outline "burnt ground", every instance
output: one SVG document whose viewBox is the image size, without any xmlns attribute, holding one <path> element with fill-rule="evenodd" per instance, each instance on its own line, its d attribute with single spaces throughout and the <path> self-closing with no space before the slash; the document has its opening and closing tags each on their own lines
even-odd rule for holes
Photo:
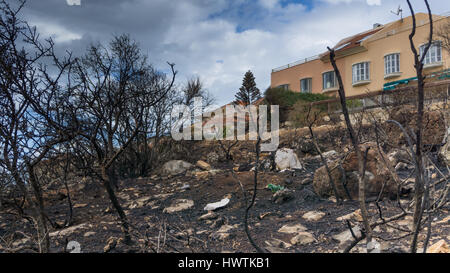
<svg viewBox="0 0 450 273">
<path fill-rule="evenodd" d="M 240 185 L 237 179 L 241 182 L 249 198 L 253 187 L 254 172 L 250 171 L 238 172 L 233 176 L 230 170 L 232 166 L 225 165 L 214 168 L 221 170 L 215 174 L 195 173 L 171 177 L 157 177 L 122 180 L 119 185 L 118 196 L 133 227 L 133 244 L 126 245 L 116 240 L 122 236 L 119 221 L 102 186 L 91 180 L 78 181 L 71 192 L 71 196 L 74 206 L 72 228 L 51 229 L 51 245 L 53 253 L 66 251 L 67 242 L 75 241 L 80 244 L 82 252 L 104 252 L 105 245 L 110 244 L 110 252 L 143 252 L 147 251 L 174 252 L 255 252 L 244 231 L 243 219 L 246 205 Z M 314 192 L 310 182 L 314 172 L 320 165 L 317 161 L 305 159 L 301 161 L 306 168 L 301 171 L 274 172 L 270 171 L 260 173 L 256 200 L 249 217 L 250 232 L 259 246 L 268 247 L 268 251 L 285 252 L 341 252 L 350 241 L 341 244 L 334 236 L 348 230 L 346 222 L 337 220 L 338 217 L 350 214 L 359 208 L 357 201 L 346 201 L 341 205 L 337 205 L 333 198 L 326 199 L 318 197 Z M 11 207 L 6 207 L 0 211 L 0 233 L 4 245 L 21 248 L 21 252 L 30 252 L 34 244 L 23 235 L 31 234 L 33 229 L 30 222 L 18 216 L 16 211 Z M 407 252 L 411 236 L 407 236 L 412 217 L 408 216 L 390 224 L 377 227 L 374 232 L 383 252 Z M 55 192 L 46 196 L 46 206 L 49 217 L 57 223 L 63 223 L 68 213 L 67 197 L 62 192 Z M 450 241 L 449 215 L 448 206 L 431 216 L 433 220 L 430 245 L 442 239 Z M 296 234 L 288 234 L 277 232 L 282 226 L 300 224 L 307 228 L 307 232 L 313 235 L 315 242 L 298 245 L 289 245 L 291 238 Z M 293 191 L 293 198 L 281 204 L 272 203 L 272 192 L 265 187 L 269 184 L 283 185 Z M 220 201 L 224 196 L 232 199 L 227 206 L 216 211 L 217 218 L 205 221 L 197 219 L 206 213 L 203 209 L 207 203 Z M 194 202 L 193 207 L 182 211 L 168 214 L 162 211 L 178 199 L 188 199 Z M 379 204 L 382 209 L 382 215 L 387 218 L 400 212 L 396 200 L 383 199 Z M 311 211 L 324 212 L 324 217 L 317 221 L 309 221 L 302 218 L 304 214 Z M 368 206 L 372 221 L 379 220 L 379 212 L 373 201 Z M 351 252 L 365 252 L 364 241 L 354 248 Z M 356 216 L 351 219 L 353 227 L 357 225 L 362 226 Z M 421 248 L 427 232 L 423 231 L 419 236 Z M 227 233 L 216 233 L 225 226 L 231 226 Z M 411 197 L 406 197 L 400 202 L 407 203 Z M 186 184 L 190 185 L 188 189 L 181 189 Z"/>
</svg>

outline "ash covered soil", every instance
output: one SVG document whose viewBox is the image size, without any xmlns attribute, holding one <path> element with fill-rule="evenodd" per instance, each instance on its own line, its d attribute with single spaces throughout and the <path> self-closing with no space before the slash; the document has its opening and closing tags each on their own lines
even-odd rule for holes
<svg viewBox="0 0 450 273">
<path fill-rule="evenodd" d="M 82 252 L 154 252 L 255 252 L 244 231 L 243 219 L 246 206 L 242 191 L 241 183 L 249 199 L 253 188 L 253 171 L 236 172 L 236 177 L 224 166 L 217 174 L 200 177 L 182 175 L 164 179 L 154 179 L 148 178 L 121 180 L 119 187 L 118 196 L 133 227 L 133 244 L 127 245 L 120 240 L 122 233 L 118 218 L 101 186 L 92 181 L 85 182 L 85 186 L 72 192 L 73 210 L 73 227 L 52 230 L 50 235 L 53 252 L 71 251 L 66 248 L 69 241 L 79 242 Z M 312 164 L 304 164 L 310 167 L 301 171 L 271 172 L 261 173 L 258 180 L 256 201 L 250 212 L 249 222 L 250 232 L 257 244 L 271 252 L 306 252 L 310 253 L 341 252 L 352 240 L 346 221 L 338 218 L 343 216 L 350 221 L 353 228 L 357 228 L 362 225 L 358 216 L 358 203 L 354 201 L 346 201 L 341 205 L 337 205 L 334 198 L 323 199 L 317 196 L 310 184 L 314 169 L 319 166 Z M 378 227 L 374 231 L 382 252 L 407 252 L 411 236 L 407 236 L 410 231 L 411 217 L 407 216 L 392 223 Z M 448 207 L 433 215 L 432 232 L 430 245 L 443 239 L 448 243 L 450 236 Z M 0 215 L 1 219 L 0 230 L 4 236 L 14 230 L 31 231 L 32 227 L 29 222 L 15 215 L 12 209 L 4 209 Z M 60 193 L 46 198 L 48 216 L 62 223 L 67 215 L 67 200 Z M 281 185 L 292 190 L 292 198 L 280 204 L 272 202 L 272 192 L 265 187 L 269 184 Z M 388 217 L 401 212 L 395 200 L 385 199 L 379 202 L 383 217 Z M 230 198 L 228 205 L 212 213 L 204 220 L 199 218 L 207 213 L 203 208 L 209 203 L 219 201 L 224 198 Z M 179 199 L 193 200 L 193 206 L 181 211 L 170 213 L 164 212 L 165 208 L 171 207 Z M 371 202 L 368 207 L 372 219 L 379 220 L 379 211 L 375 203 Z M 26 238 L 15 233 L 14 245 L 18 246 L 30 243 Z M 365 252 L 365 244 L 363 239 L 351 252 Z M 419 237 L 421 247 L 426 235 L 426 227 Z"/>
<path fill-rule="evenodd" d="M 211 170 L 192 169 L 179 175 L 164 175 L 157 171 L 149 177 L 119 180 L 117 196 L 131 224 L 132 244 L 124 243 L 119 219 L 102 185 L 97 181 L 85 178 L 73 179 L 69 185 L 73 211 L 72 224 L 68 227 L 61 227 L 69 213 L 67 192 L 59 187 L 54 190 L 49 186 L 44 195 L 47 215 L 55 225 L 50 226 L 51 252 L 70 252 L 78 249 L 72 247 L 74 241 L 79 244 L 81 252 L 137 253 L 142 252 L 255 252 L 255 248 L 250 244 L 244 229 L 244 214 L 253 192 L 254 182 L 252 143 L 236 146 L 234 163 L 219 162 L 211 165 Z M 320 197 L 314 192 L 313 183 L 314 172 L 323 165 L 317 155 L 299 154 L 302 169 L 281 172 L 267 169 L 258 172 L 257 194 L 255 202 L 249 213 L 249 231 L 256 244 L 268 252 L 323 253 L 341 252 L 354 240 L 347 224 L 352 227 L 353 233 L 358 236 L 363 225 L 357 201 L 345 201 L 338 205 L 334 197 Z M 9 247 L 0 251 L 37 252 L 36 245 L 28 234 L 36 234 L 32 222 L 20 216 L 12 201 L 0 209 L 0 245 Z M 409 252 L 412 218 L 411 214 L 377 227 L 372 231 L 382 253 Z M 449 207 L 448 202 L 443 208 L 431 214 L 431 234 L 428 246 L 433 246 L 436 252 L 447 252 L 450 239 Z M 377 203 L 370 197 L 367 205 L 372 223 L 401 213 L 398 202 L 406 209 L 412 199 L 412 191 L 394 200 L 384 197 Z M 188 148 L 192 164 L 216 148 L 204 144 Z M 282 186 L 290 191 L 285 200 L 274 202 L 274 194 L 266 187 L 270 184 Z M 231 201 L 224 207 L 207 214 L 204 208 L 207 204 L 219 201 L 227 197 Z M 427 224 L 419 236 L 419 251 L 422 251 L 428 228 Z M 366 252 L 366 241 L 362 240 L 350 252 Z M 447 168 L 436 161 L 436 167 L 448 177 Z M 407 180 L 412 170 L 399 172 L 400 177 Z M 432 193 L 441 194 L 443 182 Z M 20 205 L 22 198 L 17 198 L 15 202 Z M 335 141 L 327 143 L 339 147 Z M 441 176 L 435 176 L 435 183 Z M 262 159 L 269 157 L 265 154 Z"/>
</svg>

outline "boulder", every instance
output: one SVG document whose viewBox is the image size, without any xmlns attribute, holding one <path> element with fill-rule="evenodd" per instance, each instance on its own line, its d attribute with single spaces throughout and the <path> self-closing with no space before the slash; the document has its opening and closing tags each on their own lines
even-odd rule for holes
<svg viewBox="0 0 450 273">
<path fill-rule="evenodd" d="M 189 163 L 182 160 L 172 160 L 165 163 L 162 168 L 162 173 L 166 175 L 178 175 L 183 173 L 192 168 L 193 168 L 193 165 Z"/>
<path fill-rule="evenodd" d="M 281 171 L 288 169 L 302 169 L 302 166 L 297 156 L 293 150 L 288 148 L 284 148 L 277 150 L 277 151 L 275 155 L 275 160 L 276 168 Z"/>
<path fill-rule="evenodd" d="M 386 184 L 382 195 L 392 197 L 396 195 L 397 187 L 387 168 L 379 156 L 376 143 L 369 142 L 359 146 L 361 151 L 365 151 L 366 147 L 370 147 L 367 157 L 365 178 L 366 188 L 366 197 L 378 196 L 385 182 Z M 329 164 L 332 179 L 336 186 L 337 191 L 341 198 L 348 199 L 357 199 L 359 186 L 358 179 L 358 162 L 356 154 L 353 150 L 342 160 L 336 160 Z M 334 194 L 324 165 L 315 171 L 313 182 L 314 191 L 321 197 L 328 197 Z"/>
</svg>

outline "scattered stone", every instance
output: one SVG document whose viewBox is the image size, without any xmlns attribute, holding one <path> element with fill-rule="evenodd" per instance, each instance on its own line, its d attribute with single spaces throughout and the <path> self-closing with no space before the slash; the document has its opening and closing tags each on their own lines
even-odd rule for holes
<svg viewBox="0 0 450 273">
<path fill-rule="evenodd" d="M 381 246 L 379 242 L 378 242 L 374 239 L 372 239 L 367 245 L 367 250 L 366 248 L 367 253 L 381 253 Z"/>
<path fill-rule="evenodd" d="M 220 229 L 216 232 L 211 235 L 212 237 L 216 239 L 221 240 L 229 239 L 231 236 L 230 231 L 238 227 L 238 225 L 222 225 Z"/>
<path fill-rule="evenodd" d="M 203 215 L 198 218 L 199 221 L 212 220 L 217 219 L 218 215 L 213 211 L 207 211 L 209 212 Z"/>
<path fill-rule="evenodd" d="M 435 173 L 434 172 L 431 176 L 431 179 L 436 179 L 437 178 L 437 174 Z"/>
<path fill-rule="evenodd" d="M 282 226 L 278 231 L 278 232 L 283 233 L 290 234 L 294 234 L 308 230 L 307 229 L 307 228 L 300 224 L 296 224 L 292 225 L 293 224 L 289 224 Z"/>
<path fill-rule="evenodd" d="M 88 206 L 89 205 L 84 203 L 82 204 L 77 204 L 73 205 L 73 208 L 83 208 Z"/>
<path fill-rule="evenodd" d="M 173 213 L 183 211 L 192 208 L 194 205 L 194 201 L 187 199 L 176 199 L 171 205 L 170 207 L 166 207 L 163 211 L 165 213 Z"/>
<path fill-rule="evenodd" d="M 162 168 L 162 173 L 166 175 L 177 175 L 181 174 L 185 172 L 193 167 L 193 165 L 189 163 L 182 160 L 172 160 L 165 163 Z"/>
<path fill-rule="evenodd" d="M 269 240 L 267 240 L 265 241 L 266 245 L 271 246 L 269 247 L 282 248 L 284 249 L 292 247 L 292 245 L 279 239 L 273 238 Z"/>
<path fill-rule="evenodd" d="M 359 209 L 353 212 L 343 216 L 336 218 L 337 221 L 341 221 L 352 220 L 363 221 L 361 214 L 361 210 Z"/>
<path fill-rule="evenodd" d="M 297 156 L 294 151 L 294 150 L 287 148 L 278 149 L 275 155 L 275 163 L 278 170 L 283 171 L 287 169 L 301 169 L 303 168 Z"/>
<path fill-rule="evenodd" d="M 303 232 L 300 232 L 292 238 L 290 242 L 294 245 L 305 245 L 317 241 L 311 233 L 302 231 Z"/>
<path fill-rule="evenodd" d="M 15 248 L 17 248 L 26 244 L 31 240 L 28 238 L 23 238 L 21 239 L 16 241 L 12 243 L 12 247 Z"/>
<path fill-rule="evenodd" d="M 96 234 L 96 232 L 90 231 L 88 232 L 87 232 L 82 236 L 87 237 L 88 237 L 92 236 Z"/>
<path fill-rule="evenodd" d="M 429 247 L 428 248 L 426 252 L 429 253 L 450 253 L 450 249 L 445 240 L 443 239 L 441 239 L 441 240 L 437 242 Z"/>
<path fill-rule="evenodd" d="M 201 169 L 208 171 L 211 169 L 211 165 L 204 161 L 200 160 L 199 159 L 196 163 L 196 166 L 200 168 Z"/>
<path fill-rule="evenodd" d="M 278 191 L 274 193 L 272 197 L 272 201 L 277 204 L 281 204 L 292 199 L 293 199 L 294 196 L 292 191 L 286 188 L 283 189 Z"/>
<path fill-rule="evenodd" d="M 133 200 L 126 204 L 129 209 L 141 208 L 145 206 L 149 203 L 152 198 L 151 196 L 145 196 L 147 197 L 142 197 L 135 200 Z"/>
<path fill-rule="evenodd" d="M 332 238 L 338 241 L 340 245 L 347 244 L 345 243 L 350 242 L 354 240 L 354 239 L 350 231 L 350 230 L 347 229 L 347 230 L 336 235 L 332 236 Z M 352 226 L 353 233 L 356 235 L 354 236 L 360 237 L 361 235 L 361 230 L 359 226 L 355 226 L 353 228 Z"/>
<path fill-rule="evenodd" d="M 306 213 L 301 217 L 304 219 L 308 221 L 317 221 L 321 219 L 325 216 L 325 213 L 317 211 L 311 211 Z"/>
<path fill-rule="evenodd" d="M 220 208 L 225 207 L 230 201 L 230 199 L 229 198 L 225 198 L 218 202 L 212 203 L 207 204 L 204 208 L 204 210 L 208 211 L 212 211 L 217 209 Z"/>
<path fill-rule="evenodd" d="M 207 171 L 198 171 L 200 172 L 195 172 L 194 175 L 197 179 L 203 180 L 208 178 L 209 176 L 209 172 Z"/>
<path fill-rule="evenodd" d="M 257 217 L 261 220 L 266 219 L 274 219 L 282 217 L 282 214 L 277 212 L 264 212 L 266 213 L 262 213 Z"/>
<path fill-rule="evenodd" d="M 107 241 L 107 243 L 104 248 L 104 253 L 108 253 L 109 252 L 116 247 L 117 243 L 118 243 L 118 239 L 114 237 L 110 237 Z"/>
<path fill-rule="evenodd" d="M 87 224 L 85 223 L 74 226 L 70 227 L 69 227 L 65 229 L 53 232 L 49 234 L 50 237 L 61 236 L 67 236 L 71 234 L 79 229 L 81 229 L 85 228 Z"/>
</svg>

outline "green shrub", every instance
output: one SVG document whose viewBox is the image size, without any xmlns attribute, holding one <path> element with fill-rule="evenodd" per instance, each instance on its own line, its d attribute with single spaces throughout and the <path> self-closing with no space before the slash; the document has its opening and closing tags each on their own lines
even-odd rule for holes
<svg viewBox="0 0 450 273">
<path fill-rule="evenodd" d="M 363 105 L 363 104 L 362 100 L 358 99 L 349 99 L 351 100 L 346 100 L 346 104 L 348 109 L 352 109 L 362 107 Z"/>
<path fill-rule="evenodd" d="M 267 104 L 272 105 L 279 105 L 280 115 L 280 122 L 284 122 L 290 120 L 289 113 L 295 109 L 297 113 L 298 112 L 304 112 L 304 106 L 309 104 L 311 102 L 329 99 L 331 98 L 323 94 L 304 93 L 294 92 L 290 90 L 286 90 L 282 88 L 270 88 L 265 91 L 265 99 Z M 327 105 L 324 105 L 319 107 L 325 110 Z M 302 109 L 296 109 L 296 108 L 300 107 Z"/>
</svg>

